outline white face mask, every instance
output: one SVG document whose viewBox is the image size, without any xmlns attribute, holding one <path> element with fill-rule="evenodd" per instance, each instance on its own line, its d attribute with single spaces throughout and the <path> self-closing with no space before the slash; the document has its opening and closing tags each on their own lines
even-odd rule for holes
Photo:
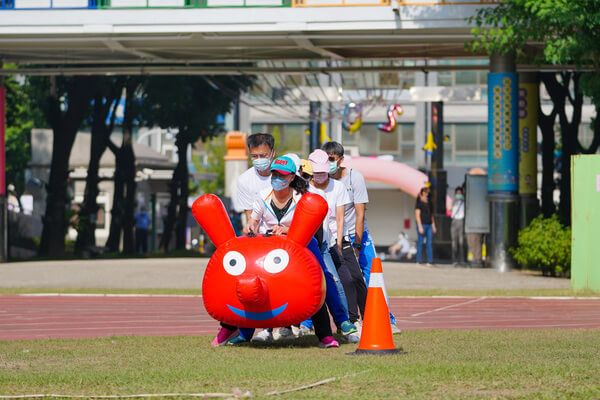
<svg viewBox="0 0 600 400">
<path fill-rule="evenodd" d="M 252 160 L 253 165 L 257 170 L 262 171 L 266 171 L 270 166 L 271 162 L 270 158 L 258 158 L 260 159 L 256 159 Z"/>
<path fill-rule="evenodd" d="M 324 173 L 314 173 L 313 178 L 315 182 L 315 183 L 320 185 L 326 182 L 328 178 L 328 173 Z"/>
</svg>

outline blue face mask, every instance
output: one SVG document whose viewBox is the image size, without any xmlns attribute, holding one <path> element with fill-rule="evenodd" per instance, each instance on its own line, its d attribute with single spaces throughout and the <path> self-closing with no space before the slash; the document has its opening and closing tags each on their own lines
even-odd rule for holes
<svg viewBox="0 0 600 400">
<path fill-rule="evenodd" d="M 463 200 L 463 198 L 464 198 L 462 194 L 456 194 L 455 196 L 456 200 Z"/>
<path fill-rule="evenodd" d="M 337 161 L 334 162 L 330 161 L 330 169 L 329 174 L 333 174 L 332 175 L 336 173 L 338 169 Z"/>
<path fill-rule="evenodd" d="M 272 177 L 271 180 L 271 184 L 273 188 L 275 191 L 279 191 L 285 189 L 289 186 L 289 182 L 285 179 L 278 177 Z"/>
<path fill-rule="evenodd" d="M 252 163 L 256 170 L 260 171 L 264 171 L 268 169 L 269 169 L 271 162 L 270 158 L 260 158 L 252 160 Z"/>
</svg>

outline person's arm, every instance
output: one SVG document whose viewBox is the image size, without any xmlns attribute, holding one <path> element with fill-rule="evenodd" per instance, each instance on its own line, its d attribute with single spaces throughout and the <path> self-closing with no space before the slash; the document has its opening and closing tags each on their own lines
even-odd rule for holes
<svg viewBox="0 0 600 400">
<path fill-rule="evenodd" d="M 418 231 L 420 234 L 424 234 L 424 231 L 422 226 L 421 217 L 421 210 L 418 208 L 416 208 L 415 211 L 416 219 L 418 230 Z"/>
<path fill-rule="evenodd" d="M 341 205 L 336 207 L 336 214 L 337 236 L 337 246 L 341 253 L 342 250 L 342 241 L 344 234 L 344 223 L 345 205 Z"/>
<path fill-rule="evenodd" d="M 250 217 L 248 217 L 248 221 L 246 225 L 244 226 L 243 231 L 244 234 L 247 235 L 251 232 L 252 232 L 256 234 L 257 233 L 258 223 L 259 221 Z"/>
<path fill-rule="evenodd" d="M 355 237 L 354 242 L 359 244 L 362 242 L 362 238 L 364 230 L 364 223 L 366 208 L 366 203 L 355 204 L 356 221 L 355 226 Z"/>
<path fill-rule="evenodd" d="M 435 234 L 437 230 L 436 229 L 435 221 L 433 213 L 431 214 L 432 226 L 432 230 L 434 234 Z"/>
<path fill-rule="evenodd" d="M 247 222 L 243 229 L 243 233 L 247 235 L 252 231 L 256 235 L 259 222 L 263 218 L 264 209 L 263 202 L 256 198 L 253 204 L 253 209 L 245 210 Z"/>
</svg>

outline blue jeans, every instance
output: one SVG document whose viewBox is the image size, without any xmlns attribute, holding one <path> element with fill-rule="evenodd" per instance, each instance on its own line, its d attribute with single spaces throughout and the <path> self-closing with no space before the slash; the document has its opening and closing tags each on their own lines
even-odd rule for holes
<svg viewBox="0 0 600 400">
<path fill-rule="evenodd" d="M 370 276 L 372 260 L 373 258 L 377 257 L 376 250 L 372 239 L 370 236 L 369 231 L 364 231 L 362 237 L 361 241 L 362 247 L 359 254 L 359 262 L 368 289 Z M 390 310 L 389 314 L 391 323 L 395 325 L 396 321 L 394 316 Z M 352 242 L 354 242 L 355 234 L 350 236 Z M 385 293 L 386 297 L 387 302 L 387 293 Z M 389 307 L 389 301 L 388 303 L 388 309 Z"/>
<path fill-rule="evenodd" d="M 422 224 L 423 230 L 423 234 L 419 233 L 418 226 L 417 227 L 418 240 L 417 243 L 417 253 L 416 260 L 418 263 L 422 262 L 422 249 L 423 241 L 426 240 L 426 247 L 427 259 L 430 264 L 432 261 L 432 240 L 433 230 L 431 224 Z"/>
<path fill-rule="evenodd" d="M 341 283 L 338 276 L 336 283 L 337 272 L 334 265 L 333 268 L 335 275 L 331 273 L 323 256 L 320 250 L 316 239 L 312 238 L 307 248 L 311 251 L 321 266 L 326 282 L 326 304 L 331 314 L 335 324 L 339 326 L 343 322 L 349 320 L 347 301 L 344 293 L 341 298 L 338 288 L 337 283 Z M 331 259 L 328 251 L 327 253 Z"/>
</svg>

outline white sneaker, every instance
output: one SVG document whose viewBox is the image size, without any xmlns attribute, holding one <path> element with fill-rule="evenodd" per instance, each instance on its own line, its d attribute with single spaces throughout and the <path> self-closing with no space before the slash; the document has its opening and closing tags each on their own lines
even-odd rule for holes
<svg viewBox="0 0 600 400">
<path fill-rule="evenodd" d="M 391 324 L 392 335 L 393 334 L 401 334 L 402 332 L 402 331 L 399 327 L 394 324 Z"/>
<path fill-rule="evenodd" d="M 279 329 L 279 336 L 278 340 L 295 339 L 296 337 L 293 333 L 291 329 L 287 327 L 282 327 L 280 328 Z"/>
<path fill-rule="evenodd" d="M 272 333 L 265 329 L 263 329 L 263 330 L 257 333 L 251 340 L 251 341 L 256 342 L 268 342 L 273 341 L 273 337 Z"/>
<path fill-rule="evenodd" d="M 353 334 L 360 338 L 362 330 L 362 320 L 357 320 L 354 324 L 356 327 L 357 328 L 357 332 Z"/>
<path fill-rule="evenodd" d="M 359 343 L 361 338 L 354 333 L 350 333 L 352 334 L 345 335 L 341 335 L 340 338 L 340 342 L 343 343 Z"/>
<path fill-rule="evenodd" d="M 303 336 L 307 335 L 314 334 L 314 332 L 306 326 L 304 325 L 300 325 L 300 329 L 299 330 L 300 332 L 298 336 Z"/>
</svg>

